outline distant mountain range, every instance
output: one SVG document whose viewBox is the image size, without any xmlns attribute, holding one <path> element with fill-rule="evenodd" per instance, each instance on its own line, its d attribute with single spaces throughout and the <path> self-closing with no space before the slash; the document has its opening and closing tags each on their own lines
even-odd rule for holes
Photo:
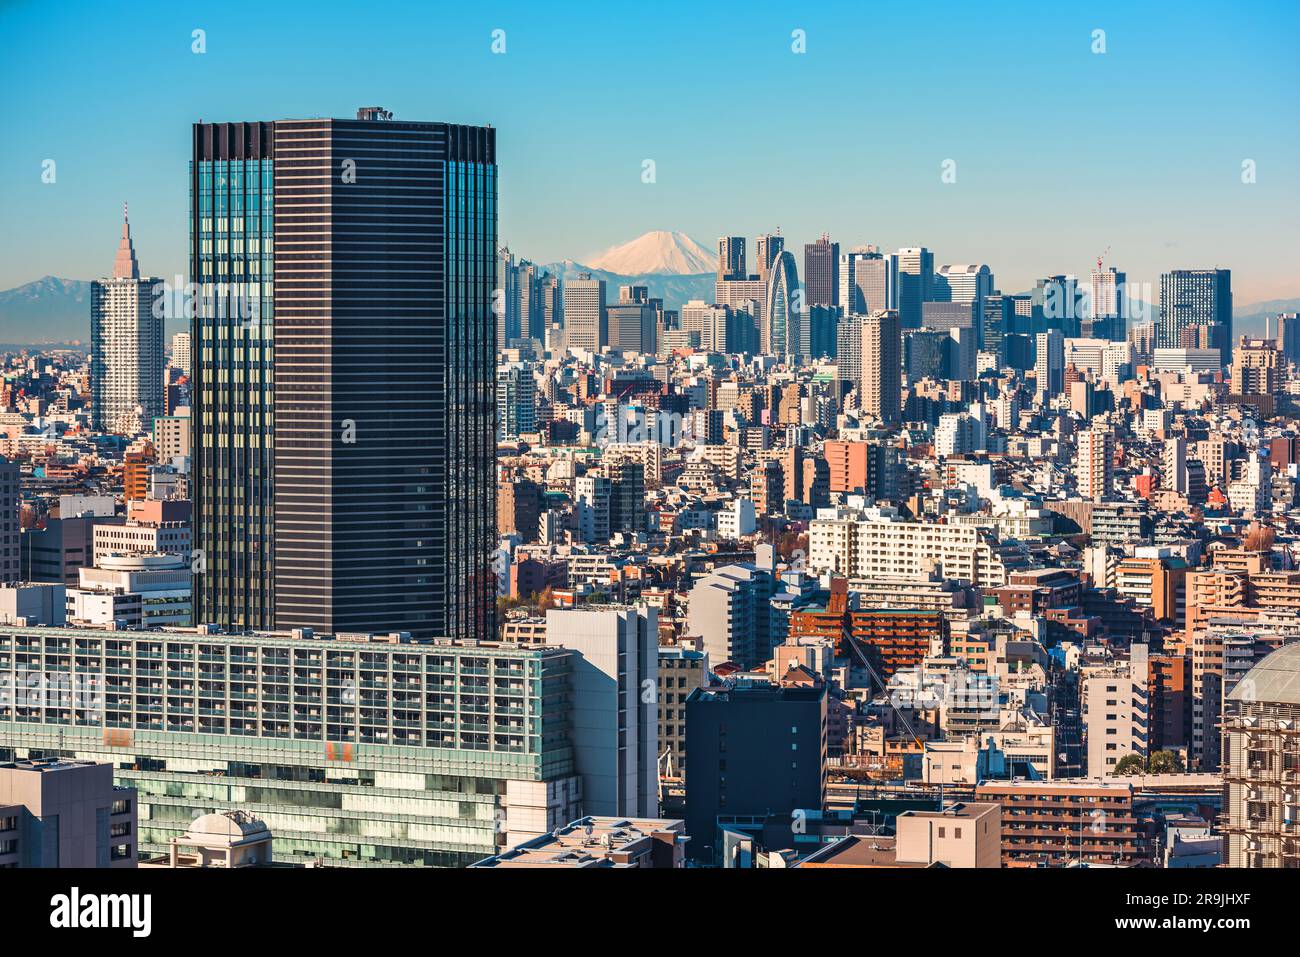
<svg viewBox="0 0 1300 957">
<path fill-rule="evenodd" d="M 46 276 L 35 281 L 0 293 L 0 343 L 11 344 L 85 343 L 89 340 L 90 312 L 90 285 L 88 281 Z"/>
<path fill-rule="evenodd" d="M 90 281 L 46 276 L 33 282 L 0 292 L 0 343 L 10 345 L 49 344 L 88 345 L 90 333 Z M 183 313 L 174 305 L 165 324 L 165 333 L 168 338 L 174 333 L 189 328 L 186 320 L 171 318 Z"/>
<path fill-rule="evenodd" d="M 1243 334 L 1258 336 L 1264 335 L 1266 320 L 1269 324 L 1269 333 L 1275 336 L 1277 332 L 1276 316 L 1280 313 L 1293 313 L 1300 312 L 1300 298 L 1263 301 L 1234 308 L 1234 335 Z"/>
</svg>

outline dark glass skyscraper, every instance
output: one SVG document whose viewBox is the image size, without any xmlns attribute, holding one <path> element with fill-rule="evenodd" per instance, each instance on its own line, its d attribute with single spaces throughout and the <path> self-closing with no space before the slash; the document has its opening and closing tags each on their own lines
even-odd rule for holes
<svg viewBox="0 0 1300 957">
<path fill-rule="evenodd" d="M 1232 340 L 1232 309 L 1231 274 L 1229 269 L 1207 269 L 1203 270 L 1174 270 L 1161 275 L 1159 320 L 1156 335 L 1156 346 L 1160 348 L 1181 348 L 1184 331 L 1200 326 L 1212 327 L 1209 337 L 1213 346 L 1219 348 L 1225 365 L 1230 359 Z"/>
<path fill-rule="evenodd" d="M 805 302 L 806 306 L 839 306 L 839 243 L 831 243 L 828 236 L 824 234 L 816 243 L 804 244 L 804 264 Z"/>
<path fill-rule="evenodd" d="M 495 451 L 494 407 L 496 322 L 492 307 L 497 248 L 495 133 L 491 128 L 393 121 L 381 110 L 362 110 L 357 120 L 297 120 L 244 124 L 202 124 L 195 126 L 192 260 L 200 294 L 195 320 L 195 538 L 205 562 L 195 581 L 196 620 L 234 628 L 311 628 L 328 633 L 406 631 L 419 636 L 481 637 L 494 635 Z M 222 305 L 222 285 L 252 305 L 237 311 Z"/>
<path fill-rule="evenodd" d="M 268 630 L 274 627 L 274 386 L 274 212 L 273 123 L 230 123 L 195 126 L 191 170 L 190 276 L 195 288 L 191 334 L 195 575 L 195 621 L 229 628 Z"/>
</svg>

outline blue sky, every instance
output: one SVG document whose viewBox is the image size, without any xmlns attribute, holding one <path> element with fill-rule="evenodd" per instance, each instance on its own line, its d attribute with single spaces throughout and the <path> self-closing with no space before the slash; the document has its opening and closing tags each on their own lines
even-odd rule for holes
<svg viewBox="0 0 1300 957">
<path fill-rule="evenodd" d="M 186 171 L 192 122 L 354 114 L 359 105 L 383 104 L 401 118 L 490 123 L 498 128 L 502 239 L 531 260 L 582 259 L 650 229 L 681 229 L 710 247 L 720 233 L 752 235 L 778 227 L 797 246 L 827 230 L 843 244 L 927 245 L 941 262 L 987 261 L 1007 292 L 1054 272 L 1085 274 L 1101 251 L 1134 282 L 1157 283 L 1159 271 L 1175 267 L 1230 266 L 1238 303 L 1300 295 L 1300 66 L 1295 55 L 1300 3 L 822 3 L 807 12 L 790 3 L 494 4 L 405 2 L 51 4 L 11 0 L 0 7 L 0 289 L 50 274 L 86 279 L 110 270 L 123 200 L 129 202 L 143 269 L 168 278 L 186 269 Z M 506 54 L 492 54 L 492 30 L 505 30 Z M 941 163 L 956 161 L 956 183 L 941 183 Z M 194 29 L 206 31 L 206 54 L 191 52 Z M 56 183 L 41 183 L 44 160 L 56 160 Z M 793 30 L 806 32 L 806 54 L 791 52 Z M 656 182 L 641 182 L 645 158 L 656 161 Z M 1246 159 L 1256 161 L 1256 183 L 1240 181 Z M 1105 54 L 1091 52 L 1096 29 L 1105 30 Z"/>
</svg>

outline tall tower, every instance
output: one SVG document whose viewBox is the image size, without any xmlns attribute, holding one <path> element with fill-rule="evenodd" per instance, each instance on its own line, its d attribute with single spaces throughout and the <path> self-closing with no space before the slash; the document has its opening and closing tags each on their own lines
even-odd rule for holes
<svg viewBox="0 0 1300 957">
<path fill-rule="evenodd" d="M 769 280 L 769 274 L 771 269 L 784 249 L 784 238 L 780 235 L 779 231 L 775 234 L 762 234 L 756 238 L 757 277 L 766 285 Z"/>
<path fill-rule="evenodd" d="M 786 251 L 780 251 L 768 270 L 766 301 L 767 305 L 762 317 L 760 350 L 764 353 L 784 357 L 799 356 L 801 322 L 802 317 L 797 307 L 798 281 L 794 255 Z"/>
<path fill-rule="evenodd" d="M 900 248 L 896 254 L 897 306 L 903 328 L 916 328 L 921 325 L 922 303 L 931 300 L 934 274 L 933 254 L 924 247 Z"/>
<path fill-rule="evenodd" d="M 807 306 L 839 306 L 839 244 L 831 242 L 828 235 L 824 234 L 816 243 L 804 244 L 804 278 Z"/>
<path fill-rule="evenodd" d="M 746 241 L 744 236 L 719 237 L 718 244 L 719 258 L 718 262 L 717 277 L 719 281 L 737 281 L 747 279 L 746 268 Z"/>
<path fill-rule="evenodd" d="M 519 285 L 520 279 L 520 271 L 515 262 L 514 256 L 507 247 L 502 246 L 498 253 L 497 264 L 497 300 L 493 303 L 497 314 L 497 351 L 506 349 L 511 341 L 517 339 L 522 335 L 520 307 L 521 301 Z"/>
<path fill-rule="evenodd" d="M 126 208 L 112 276 L 91 283 L 91 381 L 94 429 L 130 437 L 152 429 L 154 417 L 164 415 L 164 372 L 162 303 L 163 279 L 141 277 L 131 234 Z"/>
<path fill-rule="evenodd" d="M 608 319 L 606 308 L 606 284 L 604 279 L 595 279 L 588 273 L 583 273 L 578 278 L 567 281 L 562 286 L 563 306 L 565 321 L 566 343 L 569 347 L 598 352 L 609 344 Z"/>
<path fill-rule="evenodd" d="M 1045 404 L 1050 398 L 1061 393 L 1064 389 L 1064 336 L 1060 329 L 1051 329 L 1036 336 L 1035 370 L 1037 394 Z"/>
<path fill-rule="evenodd" d="M 199 291 L 193 323 L 194 508 L 196 621 L 237 629 L 309 627 L 321 632 L 410 632 L 417 636 L 482 637 L 494 635 L 495 459 L 495 318 L 493 307 L 497 254 L 495 130 L 442 123 L 398 122 L 378 108 L 361 110 L 356 120 L 323 119 L 195 125 L 192 163 L 191 273 Z"/>
<path fill-rule="evenodd" d="M 1222 364 L 1229 362 L 1232 339 L 1232 302 L 1230 269 L 1209 269 L 1205 270 L 1176 270 L 1161 274 L 1160 313 L 1156 333 L 1156 348 L 1181 348 L 1183 331 L 1198 326 L 1212 327 L 1211 345 L 1220 349 Z"/>
<path fill-rule="evenodd" d="M 898 312 L 894 310 L 883 310 L 861 319 L 860 406 L 863 411 L 875 416 L 887 424 L 895 424 L 901 419 L 901 324 Z"/>
</svg>

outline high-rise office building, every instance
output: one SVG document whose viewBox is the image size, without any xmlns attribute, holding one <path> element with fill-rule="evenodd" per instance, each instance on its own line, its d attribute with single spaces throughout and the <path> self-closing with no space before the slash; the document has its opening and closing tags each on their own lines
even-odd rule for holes
<svg viewBox="0 0 1300 957">
<path fill-rule="evenodd" d="M 1232 340 L 1232 298 L 1230 269 L 1176 270 L 1161 274 L 1160 311 L 1156 333 L 1156 348 L 1183 348 L 1184 331 L 1200 326 L 1211 327 L 1210 348 L 1219 348 L 1223 363 L 1229 358 Z"/>
<path fill-rule="evenodd" d="M 897 310 L 899 306 L 898 260 L 895 254 L 870 254 L 858 262 L 855 274 L 855 283 L 860 293 L 863 314 L 870 314 L 874 312 L 888 309 Z"/>
<path fill-rule="evenodd" d="M 1035 366 L 1036 384 L 1036 391 L 1041 398 L 1048 399 L 1064 391 L 1064 334 L 1058 329 L 1052 329 L 1046 332 L 1039 333 L 1036 338 Z"/>
<path fill-rule="evenodd" d="M 726 281 L 743 280 L 748 278 L 746 270 L 746 240 L 744 236 L 719 237 L 718 244 L 719 258 L 717 274 L 718 281 Z"/>
<path fill-rule="evenodd" d="M 234 630 L 308 627 L 331 634 L 381 631 L 472 638 L 494 634 L 495 460 L 494 288 L 497 269 L 495 132 L 489 128 L 393 120 L 387 111 L 367 107 L 353 120 L 324 119 L 195 124 L 191 176 L 191 275 L 198 288 L 194 321 L 195 619 Z"/>
<path fill-rule="evenodd" d="M 1276 342 L 1284 360 L 1300 364 L 1300 313 L 1291 312 L 1278 314 L 1277 321 Z"/>
<path fill-rule="evenodd" d="M 542 319 L 541 335 L 537 337 L 544 340 L 546 330 L 551 329 L 555 324 L 563 322 L 563 302 L 561 286 L 559 277 L 553 274 L 547 273 L 540 278 L 540 287 Z"/>
<path fill-rule="evenodd" d="M 151 429 L 154 417 L 164 414 L 163 279 L 141 277 L 127 217 L 124 212 L 121 240 L 115 259 L 112 277 L 91 282 L 91 364 L 92 416 L 94 429 L 128 436 Z"/>
<path fill-rule="evenodd" d="M 935 276 L 935 291 L 933 297 L 936 300 L 958 303 L 980 302 L 994 291 L 994 278 L 988 266 L 983 264 L 942 265 Z"/>
<path fill-rule="evenodd" d="M 926 378 L 937 380 L 953 378 L 951 371 L 952 340 L 947 331 L 923 328 L 903 331 L 903 365 L 909 384 L 914 384 Z"/>
<path fill-rule="evenodd" d="M 859 262 L 868 256 L 867 247 L 859 247 L 840 254 L 838 269 L 838 279 L 840 287 L 838 291 L 838 299 L 846 315 L 864 314 L 868 311 L 863 304 L 861 294 L 856 285 L 856 270 Z"/>
<path fill-rule="evenodd" d="M 869 245 L 856 248 L 840 255 L 838 272 L 839 290 L 839 302 L 845 313 L 866 315 L 879 310 L 897 308 L 897 256 L 881 254 L 875 246 Z"/>
<path fill-rule="evenodd" d="M 757 263 L 757 278 L 766 285 L 769 281 L 769 275 L 772 268 L 781 254 L 784 250 L 784 237 L 779 234 L 762 234 L 756 238 L 755 256 Z"/>
<path fill-rule="evenodd" d="M 882 310 L 860 320 L 862 336 L 859 389 L 861 410 L 888 424 L 897 423 L 901 416 L 902 339 L 899 312 L 892 310 Z"/>
<path fill-rule="evenodd" d="M 1067 337 L 1080 338 L 1082 322 L 1090 314 L 1085 291 L 1080 288 L 1077 278 L 1071 275 L 1057 275 L 1038 280 L 1032 295 L 1033 318 L 1036 331 L 1059 330 Z"/>
<path fill-rule="evenodd" d="M 838 332 L 840 317 L 839 307 L 813 305 L 805 311 L 806 320 L 802 323 L 800 353 L 811 358 L 835 358 L 837 354 Z"/>
<path fill-rule="evenodd" d="M 982 331 L 981 313 L 983 302 L 967 300 L 965 301 L 947 301 L 927 302 L 922 304 L 922 320 L 921 327 L 946 332 L 959 329 L 967 332 L 971 343 L 977 348 L 981 347 L 980 335 Z"/>
<path fill-rule="evenodd" d="M 900 321 L 903 328 L 915 328 L 921 325 L 922 303 L 933 299 L 934 274 L 933 253 L 923 247 L 908 247 L 899 249 L 896 255 L 895 273 L 897 285 L 896 298 Z"/>
<path fill-rule="evenodd" d="M 983 350 L 997 354 L 998 367 L 1006 366 L 1007 359 L 1004 338 L 1011 330 L 1009 324 L 1014 316 L 1014 306 L 1009 297 L 996 292 L 985 296 L 981 307 L 982 321 L 981 338 Z"/>
<path fill-rule="evenodd" d="M 497 263 L 497 284 L 494 294 L 494 307 L 497 323 L 497 350 L 505 350 L 512 341 L 518 339 L 521 335 L 519 276 L 513 255 L 507 247 L 502 246 L 498 252 Z"/>
<path fill-rule="evenodd" d="M 606 309 L 606 284 L 604 280 L 592 278 L 591 274 L 583 273 L 578 278 L 570 280 L 563 284 L 562 289 L 566 336 L 566 343 L 569 348 L 598 352 L 609 344 L 608 316 Z"/>
<path fill-rule="evenodd" d="M 747 351 L 744 343 L 738 341 L 734 342 L 729 334 L 733 325 L 733 311 L 729 306 L 709 304 L 699 300 L 691 300 L 681 306 L 681 331 L 688 333 L 696 333 L 699 337 L 699 348 L 708 352 L 740 352 Z"/>
<path fill-rule="evenodd" d="M 609 346 L 622 352 L 652 355 L 657 351 L 657 309 L 645 299 L 620 298 L 620 302 L 606 306 L 606 323 Z M 625 287 L 625 289 L 634 289 L 644 291 L 644 287 Z"/>
<path fill-rule="evenodd" d="M 798 303 L 798 279 L 794 255 L 786 251 L 780 251 L 768 270 L 766 304 L 761 323 L 760 350 L 767 354 L 783 357 L 798 357 L 802 316 Z M 767 237 L 775 240 L 781 237 Z"/>
<path fill-rule="evenodd" d="M 520 324 L 520 336 L 542 341 L 545 333 L 544 316 L 544 303 L 542 293 L 543 275 L 538 265 L 523 259 L 516 266 Z"/>
<path fill-rule="evenodd" d="M 805 300 L 807 306 L 839 306 L 839 244 L 831 242 L 828 235 L 824 234 L 816 243 L 804 244 L 804 268 Z"/>
</svg>

